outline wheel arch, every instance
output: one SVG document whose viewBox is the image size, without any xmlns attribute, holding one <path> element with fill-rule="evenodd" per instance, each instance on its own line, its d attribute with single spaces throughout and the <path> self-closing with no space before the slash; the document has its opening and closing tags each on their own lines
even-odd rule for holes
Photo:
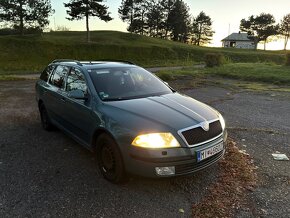
<svg viewBox="0 0 290 218">
<path fill-rule="evenodd" d="M 103 134 L 107 134 L 109 136 L 114 140 L 117 145 L 118 145 L 118 144 L 115 138 L 112 133 L 107 130 L 104 128 L 99 128 L 95 130 L 93 135 L 92 137 L 91 144 L 93 151 L 96 151 L 97 145 L 96 140 L 97 142 L 98 137 Z"/>
</svg>

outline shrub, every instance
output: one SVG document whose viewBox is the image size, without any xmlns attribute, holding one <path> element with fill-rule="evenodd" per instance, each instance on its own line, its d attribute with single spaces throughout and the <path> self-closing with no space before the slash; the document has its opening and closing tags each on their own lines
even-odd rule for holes
<svg viewBox="0 0 290 218">
<path fill-rule="evenodd" d="M 209 53 L 205 55 L 205 62 L 207 67 L 211 67 L 220 66 L 224 64 L 225 62 L 225 58 L 222 54 L 218 53 Z"/>
<path fill-rule="evenodd" d="M 290 53 L 287 53 L 286 56 L 286 63 L 285 64 L 286 66 L 290 66 Z"/>
</svg>

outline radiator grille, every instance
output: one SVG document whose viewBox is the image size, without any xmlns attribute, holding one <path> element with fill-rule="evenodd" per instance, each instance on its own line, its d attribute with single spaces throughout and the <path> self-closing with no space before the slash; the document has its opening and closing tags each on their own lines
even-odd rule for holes
<svg viewBox="0 0 290 218">
<path fill-rule="evenodd" d="M 219 120 L 218 120 L 209 124 L 209 130 L 207 131 L 203 130 L 202 127 L 198 127 L 184 131 L 182 133 L 183 136 L 189 145 L 193 145 L 202 143 L 203 142 L 207 141 L 216 137 L 222 133 L 222 128 L 221 124 Z"/>
</svg>

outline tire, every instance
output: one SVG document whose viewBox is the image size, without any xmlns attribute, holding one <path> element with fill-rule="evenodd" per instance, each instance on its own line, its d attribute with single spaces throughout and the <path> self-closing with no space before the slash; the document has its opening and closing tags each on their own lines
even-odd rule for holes
<svg viewBox="0 0 290 218">
<path fill-rule="evenodd" d="M 104 178 L 109 181 L 116 184 L 121 183 L 126 181 L 127 177 L 121 154 L 117 144 L 116 143 L 111 137 L 106 134 L 103 134 L 98 137 L 96 144 L 97 148 L 96 149 L 97 161 L 99 169 Z"/>
<path fill-rule="evenodd" d="M 39 108 L 41 121 L 41 124 L 44 130 L 49 131 L 53 130 L 53 125 L 52 125 L 46 109 L 44 105 L 42 103 Z"/>
</svg>

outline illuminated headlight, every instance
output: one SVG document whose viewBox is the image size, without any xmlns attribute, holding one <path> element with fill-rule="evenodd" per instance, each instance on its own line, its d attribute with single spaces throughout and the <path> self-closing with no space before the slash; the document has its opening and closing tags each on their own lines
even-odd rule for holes
<svg viewBox="0 0 290 218">
<path fill-rule="evenodd" d="M 139 147 L 148 148 L 171 148 L 180 147 L 180 145 L 173 135 L 170 133 L 149 133 L 151 134 L 146 134 L 140 135 L 135 138 L 132 143 L 132 145 Z"/>
<path fill-rule="evenodd" d="M 223 130 L 224 130 L 226 125 L 225 126 L 225 121 L 221 114 L 219 114 L 219 119 Z"/>
</svg>

